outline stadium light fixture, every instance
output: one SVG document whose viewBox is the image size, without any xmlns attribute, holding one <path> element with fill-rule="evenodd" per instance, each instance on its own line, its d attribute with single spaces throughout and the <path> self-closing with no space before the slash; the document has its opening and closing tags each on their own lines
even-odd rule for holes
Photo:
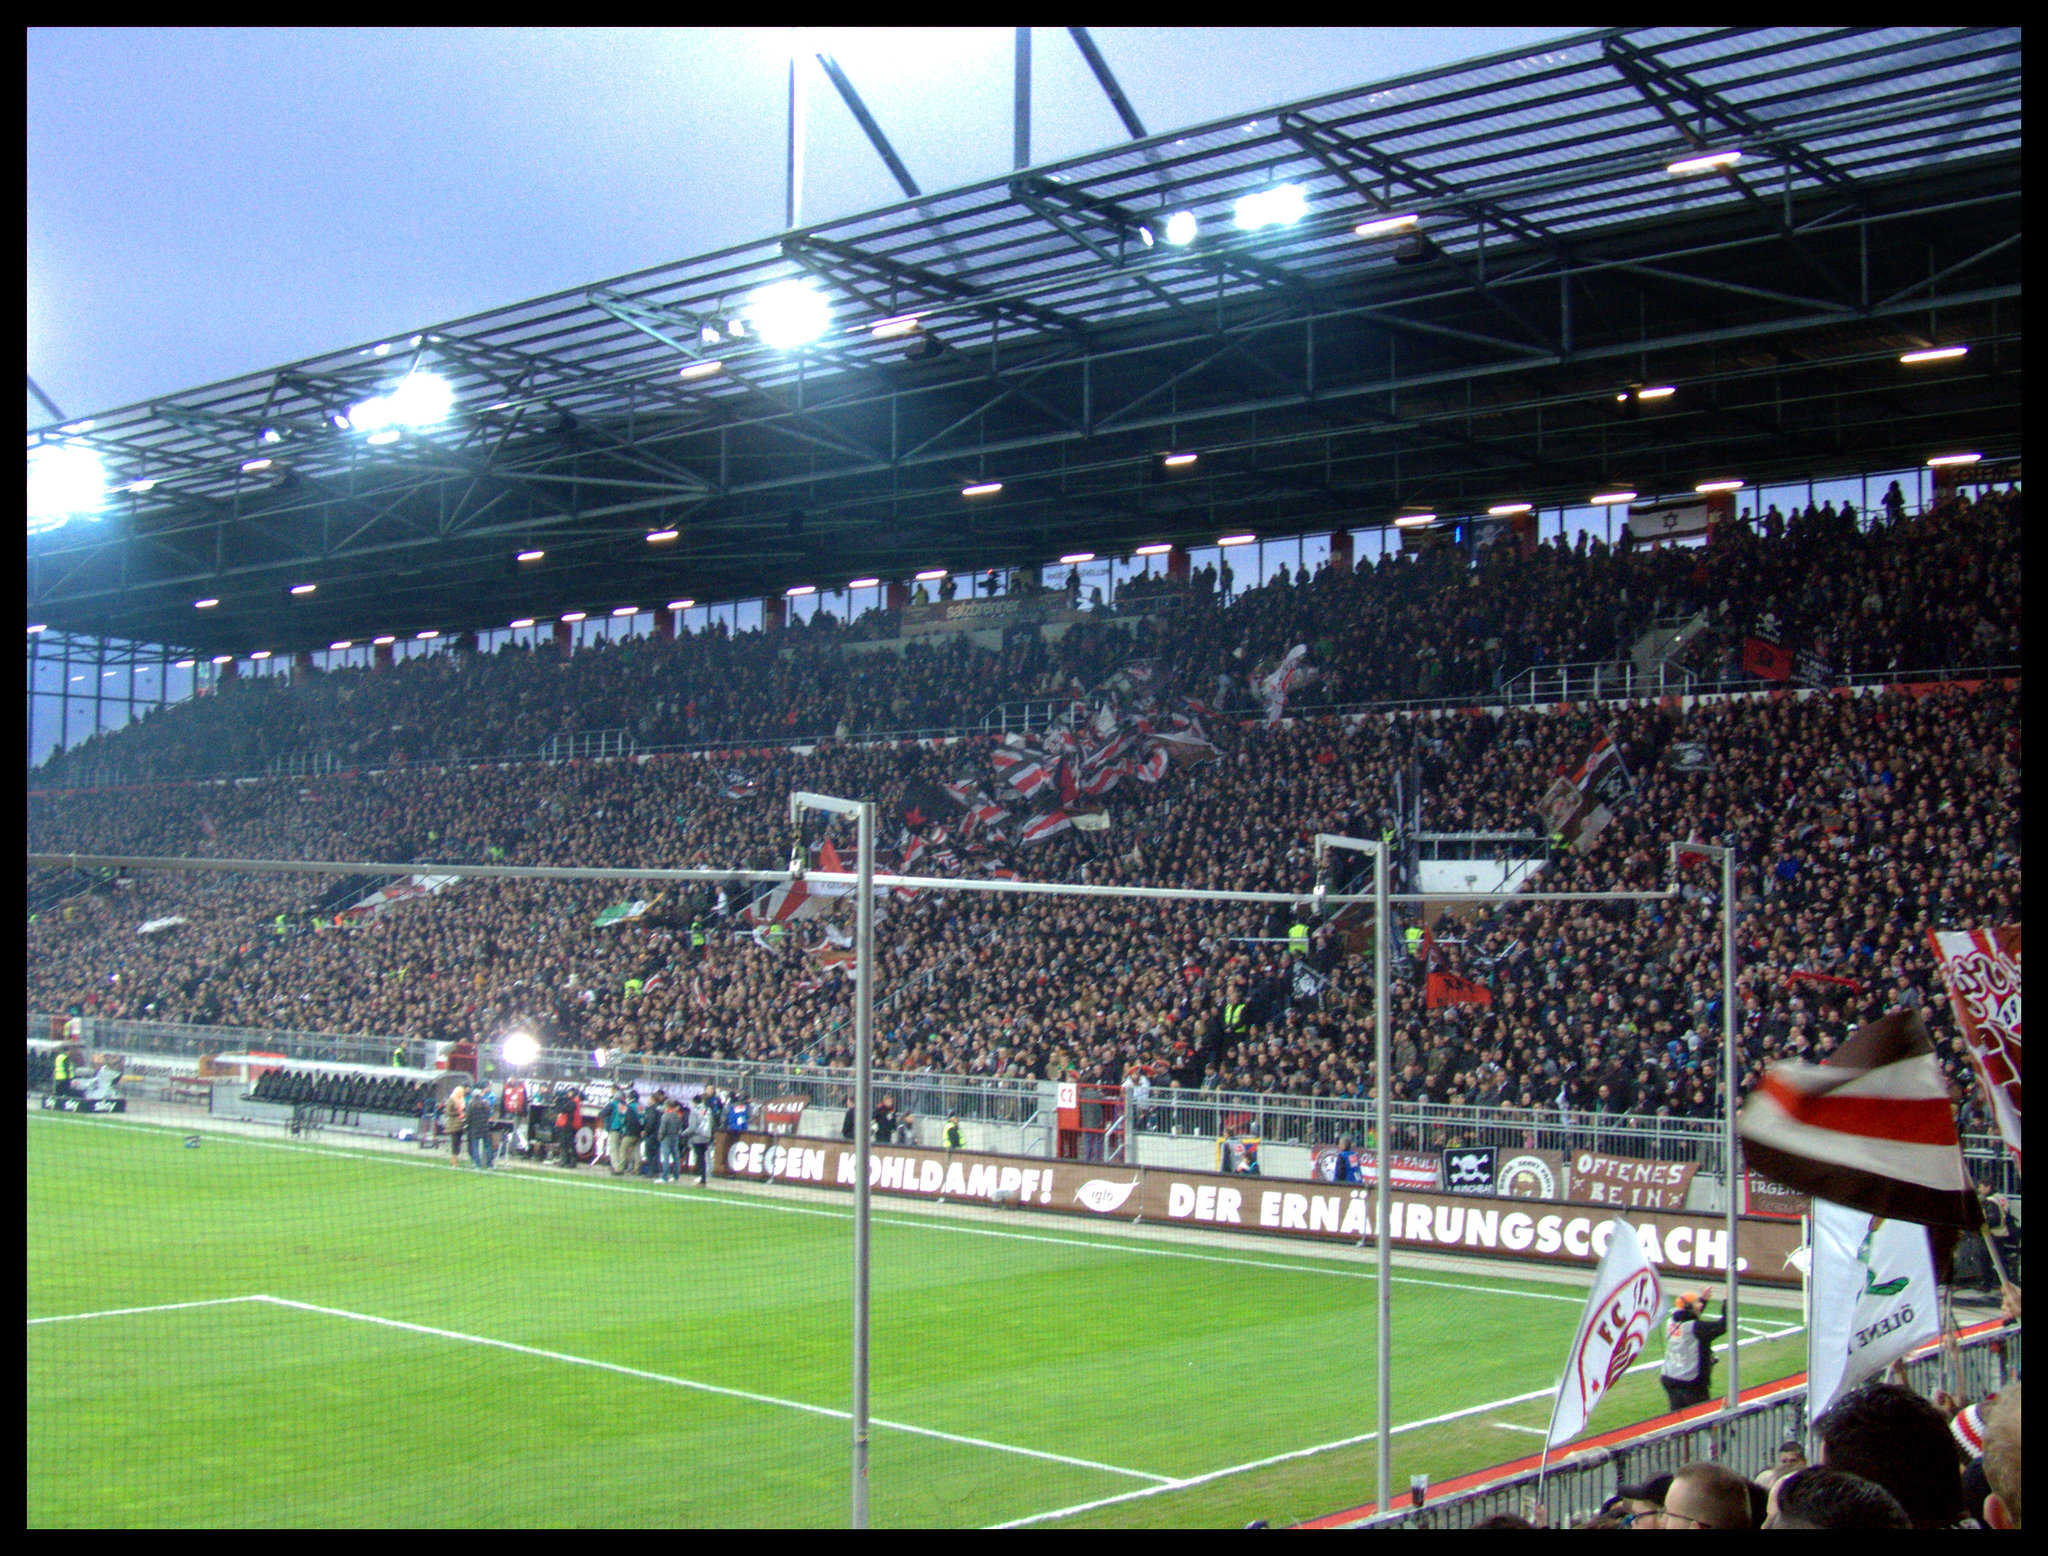
<svg viewBox="0 0 2048 1556">
<path fill-rule="evenodd" d="M 530 1033 L 522 1030 L 510 1033 L 501 1041 L 500 1052 L 503 1062 L 514 1068 L 523 1068 L 533 1063 L 541 1052 L 538 1040 Z"/>
<path fill-rule="evenodd" d="M 1676 392 L 1675 386 L 1670 385 L 1647 386 L 1637 391 L 1637 399 L 1642 400 L 1659 400 L 1672 397 Z"/>
<path fill-rule="evenodd" d="M 711 377 L 722 371 L 722 360 L 705 360 L 691 363 L 680 370 L 679 377 L 686 381 L 695 381 Z"/>
<path fill-rule="evenodd" d="M 1743 489 L 1746 484 L 1741 478 L 1717 478 L 1695 484 L 1695 492 L 1705 495 L 1730 492 Z"/>
<path fill-rule="evenodd" d="M 208 597 L 199 599 L 194 601 L 194 608 L 202 610 L 216 608 L 220 603 L 219 598 Z"/>
<path fill-rule="evenodd" d="M 1359 224 L 1354 229 L 1355 235 L 1365 239 L 1389 235 L 1411 229 L 1419 222 L 1419 214 L 1403 214 L 1376 219 Z"/>
<path fill-rule="evenodd" d="M 393 427 L 386 427 L 373 432 L 367 437 L 366 442 L 372 446 L 387 446 L 397 442 L 401 435 L 400 429 Z"/>
<path fill-rule="evenodd" d="M 416 640 L 425 641 L 436 639 L 442 634 L 436 629 L 427 629 L 415 633 Z"/>
<path fill-rule="evenodd" d="M 1134 554 L 1138 556 L 1150 556 L 1168 554 L 1174 549 L 1171 543 L 1153 543 L 1137 547 Z"/>
<path fill-rule="evenodd" d="M 961 495 L 966 498 L 976 498 L 995 495 L 1002 491 L 1004 485 L 999 481 L 981 481 L 964 486 L 961 490 Z"/>
<path fill-rule="evenodd" d="M 669 601 L 666 607 L 673 611 L 678 611 L 692 608 L 696 603 L 692 597 Z"/>
<path fill-rule="evenodd" d="M 283 442 L 282 434 L 273 427 L 264 427 L 259 434 L 259 442 L 265 445 L 275 445 Z"/>
<path fill-rule="evenodd" d="M 386 634 L 374 637 L 372 641 L 375 646 L 393 646 L 396 641 L 395 635 Z"/>
<path fill-rule="evenodd" d="M 613 608 L 610 613 L 612 617 L 617 618 L 629 617 L 638 613 L 638 607 L 634 605 L 628 605 Z"/>
<path fill-rule="evenodd" d="M 700 344 L 709 345 L 717 344 L 723 337 L 716 325 L 707 322 L 701 327 L 699 336 Z"/>
<path fill-rule="evenodd" d="M 87 418 L 62 426 L 59 430 L 65 434 L 80 435 L 90 432 L 96 428 L 96 419 Z"/>
<path fill-rule="evenodd" d="M 192 659 L 182 659 L 175 662 L 174 667 L 181 669 L 192 669 L 196 667 L 196 660 Z"/>
<path fill-rule="evenodd" d="M 546 556 L 545 550 L 539 549 L 528 549 L 517 553 L 516 560 L 521 563 L 537 562 Z"/>
<path fill-rule="evenodd" d="M 257 473 L 273 468 L 274 462 L 270 457 L 257 457 L 242 462 L 240 468 L 243 473 Z"/>
<path fill-rule="evenodd" d="M 870 326 L 869 333 L 871 339 L 880 340 L 899 338 L 919 331 L 921 327 L 921 315 L 910 314 L 884 319 Z"/>
<path fill-rule="evenodd" d="M 565 613 L 559 618 L 562 622 L 572 624 L 581 622 L 587 619 L 587 612 L 579 611 Z"/>
<path fill-rule="evenodd" d="M 216 666 L 232 663 L 234 656 L 230 655 L 217 655 L 212 657 L 211 663 Z"/>
<path fill-rule="evenodd" d="M 1251 232 L 1273 227 L 1291 226 L 1300 221 L 1307 212 L 1308 202 L 1305 190 L 1299 184 L 1285 183 L 1239 197 L 1233 208 L 1233 223 L 1240 231 Z"/>
<path fill-rule="evenodd" d="M 1096 559 L 1096 554 L 1092 552 L 1076 552 L 1061 555 L 1059 561 L 1061 565 L 1077 565 L 1092 562 Z"/>
<path fill-rule="evenodd" d="M 801 584 L 788 587 L 785 591 L 785 598 L 796 598 L 815 594 L 817 590 L 815 585 L 809 584 Z"/>
<path fill-rule="evenodd" d="M 1495 517 L 1520 515 L 1533 511 L 1533 504 L 1526 502 L 1514 502 L 1493 505 L 1488 508 L 1488 514 Z"/>
<path fill-rule="evenodd" d="M 1162 463 L 1165 468 L 1184 468 L 1194 465 L 1200 457 L 1196 452 L 1170 452 L 1163 457 Z"/>
<path fill-rule="evenodd" d="M 512 630 L 529 629 L 536 625 L 535 618 L 518 618 L 509 623 L 509 628 Z"/>
<path fill-rule="evenodd" d="M 338 640 L 330 643 L 330 651 L 345 651 L 354 647 L 353 640 Z"/>
<path fill-rule="evenodd" d="M 1164 235 L 1167 244 L 1178 247 L 1184 247 L 1194 242 L 1199 230 L 1198 220 L 1191 211 L 1181 210 L 1171 214 L 1165 224 Z"/>
<path fill-rule="evenodd" d="M 1437 517 L 1434 512 L 1425 510 L 1411 510 L 1397 515 L 1393 522 L 1396 527 L 1405 528 L 1416 528 L 1425 527 L 1434 523 Z"/>
<path fill-rule="evenodd" d="M 353 427 L 371 434 L 370 442 L 388 442 L 394 440 L 380 435 L 404 428 L 416 429 L 434 426 L 447 419 L 454 406 L 454 390 L 446 380 L 431 372 L 413 371 L 385 394 L 372 396 L 350 407 L 346 416 Z"/>
<path fill-rule="evenodd" d="M 126 484 L 123 490 L 129 493 L 139 495 L 145 494 L 153 490 L 157 483 L 155 479 L 146 477 L 137 479 Z"/>
<path fill-rule="evenodd" d="M 273 657 L 272 651 L 266 650 L 260 650 L 258 651 L 253 651 L 249 656 L 252 661 L 260 661 L 267 660 Z"/>
<path fill-rule="evenodd" d="M 758 289 L 750 296 L 746 315 L 768 345 L 781 349 L 799 348 L 814 341 L 824 334 L 830 323 L 830 309 L 823 295 L 804 281 L 792 279 L 771 284 Z"/>
<path fill-rule="evenodd" d="M 1898 360 L 1904 365 L 1919 365 L 1938 361 L 1953 360 L 1967 355 L 1969 349 L 1966 345 L 1955 344 L 1910 351 L 1901 355 Z"/>
<path fill-rule="evenodd" d="M 948 575 L 945 568 L 933 568 L 917 572 L 914 576 L 915 581 L 922 582 L 930 582 L 942 580 Z"/>
<path fill-rule="evenodd" d="M 656 544 L 676 541 L 679 537 L 679 531 L 674 529 L 663 529 L 647 533 L 646 540 L 650 543 Z"/>
<path fill-rule="evenodd" d="M 1666 170 L 1669 175 L 1677 177 L 1687 177 L 1711 172 L 1732 166 L 1742 160 L 1743 152 L 1738 148 L 1728 148 L 1685 158 L 1668 164 Z"/>
<path fill-rule="evenodd" d="M 52 530 L 73 519 L 95 518 L 101 512 L 106 497 L 106 476 L 100 453 L 84 444 L 44 441 L 28 450 L 26 528 L 31 534 Z"/>
<path fill-rule="evenodd" d="M 289 592 L 292 596 L 307 596 L 312 594 L 317 590 L 317 585 L 312 583 L 304 583 L 291 586 Z"/>
<path fill-rule="evenodd" d="M 28 635 L 33 635 L 43 633 L 47 631 L 47 624 L 28 624 L 26 630 Z"/>
<path fill-rule="evenodd" d="M 880 587 L 880 578 L 867 577 L 850 580 L 847 586 L 848 590 Z"/>
<path fill-rule="evenodd" d="M 1255 543 L 1258 538 L 1255 534 L 1247 533 L 1220 537 L 1217 542 L 1218 547 L 1232 547 Z"/>
<path fill-rule="evenodd" d="M 1610 506 L 1626 504 L 1635 501 L 1639 494 L 1634 489 L 1617 489 L 1594 494 L 1587 499 L 1589 504 L 1595 506 Z"/>
<path fill-rule="evenodd" d="M 1978 452 L 1960 452 L 1930 457 L 1927 461 L 1928 467 L 1935 468 L 1969 465 L 1979 462 L 1983 456 Z"/>
</svg>

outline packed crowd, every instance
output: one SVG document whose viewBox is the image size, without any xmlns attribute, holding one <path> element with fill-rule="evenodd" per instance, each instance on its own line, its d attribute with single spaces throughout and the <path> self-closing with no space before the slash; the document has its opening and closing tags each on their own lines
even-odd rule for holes
<svg viewBox="0 0 2048 1556">
<path fill-rule="evenodd" d="M 1559 540 L 1525 551 L 1509 538 L 1469 555 L 1450 546 L 1349 571 L 1322 567 L 1241 589 L 1226 559 L 1186 580 L 1124 589 L 1131 615 L 1102 614 L 1047 642 L 1034 630 L 987 648 L 960 636 L 856 647 L 889 623 L 884 615 L 850 625 L 823 613 L 778 633 L 709 632 L 596 644 L 564 659 L 553 644 L 430 655 L 389 667 L 231 681 L 216 694 L 158 712 L 52 756 L 34 780 L 49 787 L 114 770 L 127 782 L 261 772 L 272 758 L 309 753 L 351 766 L 529 757 L 557 734 L 619 728 L 644 748 L 814 740 L 974 725 L 1000 704 L 1088 691 L 1115 665 L 1137 659 L 1166 667 L 1161 693 L 1195 695 L 1222 713 L 1257 710 L 1247 677 L 1298 643 L 1309 645 L 1316 705 L 1488 697 L 1532 665 L 1622 659 L 1651 624 L 1705 614 L 1712 629 L 1687 649 L 1695 668 L 1715 686 L 1743 682 L 1743 639 L 1753 636 L 1809 654 L 1839 675 L 2020 662 L 2020 493 L 1949 499 L 1911 520 L 1892 502 L 1869 524 L 1834 506 L 1723 524 L 1706 548 L 1661 550 Z M 1187 609 L 1157 612 L 1151 595 L 1179 590 Z"/>
<path fill-rule="evenodd" d="M 338 927 L 335 915 L 377 882 L 194 872 L 95 882 L 32 875 L 26 984 L 29 1009 L 241 1026 L 491 1041 L 522 1027 L 553 1046 L 838 1064 L 850 1060 L 850 980 L 833 918 L 753 930 L 741 912 L 765 887 L 731 879 L 674 886 L 617 924 L 593 925 L 627 888 L 529 880 L 473 881 Z M 1669 881 L 1668 841 L 1734 839 L 1741 849 L 1741 1027 L 1746 1065 L 1827 1052 L 1859 1021 L 1901 1003 L 1921 1007 L 1970 1106 L 1924 930 L 2020 921 L 2019 694 L 1992 684 L 1928 695 L 1764 697 L 1606 712 L 1636 788 L 1586 853 L 1561 852 L 1537 878 L 1551 889 L 1657 888 Z M 909 1071 L 1117 1080 L 1143 1071 L 1155 1086 L 1364 1096 L 1371 1090 L 1371 981 L 1364 933 L 1346 917 L 1310 921 L 1304 946 L 1281 909 L 929 891 L 887 896 L 877 943 L 879 1060 Z M 28 839 L 36 851 L 781 870 L 789 856 L 788 789 L 877 797 L 893 844 L 911 834 L 901 795 L 986 754 L 987 742 L 757 752 L 744 766 L 696 758 L 465 768 L 30 797 Z M 1508 906 L 1435 920 L 1426 939 L 1432 965 L 1484 985 L 1489 1002 L 1427 1007 L 1423 963 L 1404 934 L 1392 999 L 1395 1093 L 1403 1098 L 1685 1116 L 1717 1113 L 1720 975 L 1717 871 L 1690 870 L 1680 902 Z M 1579 762 L 1602 726 L 1592 713 L 1460 713 L 1211 725 L 1216 754 L 1113 796 L 1107 831 L 1070 830 L 1035 846 L 962 844 L 957 870 L 1100 883 L 1306 892 L 1317 830 L 1372 836 L 1391 823 L 1395 775 L 1419 798 L 1422 829 L 1530 831 L 1542 792 Z"/>
</svg>

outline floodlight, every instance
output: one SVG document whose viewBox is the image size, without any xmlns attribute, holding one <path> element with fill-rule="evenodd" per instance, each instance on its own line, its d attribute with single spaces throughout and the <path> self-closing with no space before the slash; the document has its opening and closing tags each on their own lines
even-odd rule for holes
<svg viewBox="0 0 2048 1556">
<path fill-rule="evenodd" d="M 515 1068 L 522 1068 L 534 1062 L 540 1054 L 540 1045 L 533 1035 L 524 1031 L 514 1031 L 506 1036 L 501 1043 L 500 1052 L 503 1062 Z"/>
<path fill-rule="evenodd" d="M 678 376 L 685 381 L 694 381 L 710 377 L 722 371 L 722 362 L 714 359 L 694 362 L 682 368 Z"/>
<path fill-rule="evenodd" d="M 1588 500 L 1590 505 L 1601 506 L 1612 506 L 1633 502 L 1639 494 L 1633 489 L 1618 489 L 1611 491 L 1593 494 Z"/>
<path fill-rule="evenodd" d="M 964 498 L 975 498 L 994 495 L 1002 491 L 1004 485 L 999 481 L 984 481 L 963 486 L 961 494 Z"/>
<path fill-rule="evenodd" d="M 1235 204 L 1233 212 L 1234 225 L 1241 231 L 1257 231 L 1270 227 L 1294 225 L 1306 214 L 1308 205 L 1306 193 L 1300 185 L 1289 183 L 1254 192 L 1241 197 Z"/>
<path fill-rule="evenodd" d="M 528 629 L 534 627 L 536 623 L 534 618 L 520 618 L 512 621 L 509 625 L 511 630 Z"/>
<path fill-rule="evenodd" d="M 267 457 L 258 457 L 243 462 L 240 467 L 241 471 L 245 473 L 255 473 L 271 469 L 275 461 Z"/>
<path fill-rule="evenodd" d="M 396 641 L 395 635 L 386 635 L 375 636 L 372 643 L 377 646 L 393 646 Z"/>
<path fill-rule="evenodd" d="M 627 605 L 613 608 L 610 614 L 614 617 L 627 617 L 637 614 L 639 607 L 632 605 Z"/>
<path fill-rule="evenodd" d="M 1425 527 L 1434 523 L 1437 516 L 1434 512 L 1423 510 L 1416 510 L 1398 514 L 1393 521 L 1396 527 L 1405 528 L 1414 528 Z"/>
<path fill-rule="evenodd" d="M 334 642 L 330 643 L 330 651 L 346 651 L 354 646 L 352 640 L 339 640 Z"/>
<path fill-rule="evenodd" d="M 792 349 L 808 344 L 824 334 L 830 323 L 830 308 L 822 294 L 804 281 L 792 279 L 767 285 L 755 291 L 749 299 L 747 316 L 769 345 L 782 349 Z"/>
<path fill-rule="evenodd" d="M 1155 246 L 1156 239 L 1152 228 L 1147 225 L 1141 225 L 1137 230 L 1144 247 L 1149 248 Z"/>
<path fill-rule="evenodd" d="M 253 651 L 249 656 L 252 661 L 258 661 L 267 660 L 272 657 L 272 651 L 266 650 Z"/>
<path fill-rule="evenodd" d="M 884 319 L 870 326 L 869 332 L 871 339 L 882 340 L 897 338 L 917 332 L 921 326 L 921 316 L 912 314 Z"/>
<path fill-rule="evenodd" d="M 587 619 L 587 612 L 573 611 L 564 614 L 560 617 L 561 621 L 567 623 L 579 623 Z"/>
<path fill-rule="evenodd" d="M 1695 492 L 1702 494 L 1712 494 L 1730 492 L 1742 489 L 1746 483 L 1738 478 L 1717 478 L 1695 484 Z"/>
<path fill-rule="evenodd" d="M 1637 399 L 1642 400 L 1657 400 L 1672 397 L 1676 392 L 1675 386 L 1665 385 L 1644 387 L 1637 392 Z"/>
<path fill-rule="evenodd" d="M 679 531 L 674 529 L 661 529 L 647 534 L 646 539 L 649 543 L 659 543 L 672 542 L 679 538 Z"/>
<path fill-rule="evenodd" d="M 384 427 L 370 434 L 365 441 L 372 446 L 386 446 L 398 441 L 401 435 L 400 429 L 393 427 Z"/>
<path fill-rule="evenodd" d="M 1061 565 L 1077 565 L 1094 561 L 1097 555 L 1092 552 L 1075 552 L 1060 556 L 1059 561 Z"/>
<path fill-rule="evenodd" d="M 139 495 L 149 493 L 157 483 L 153 478 L 140 478 L 130 482 L 125 486 L 124 490 L 130 493 Z"/>
<path fill-rule="evenodd" d="M 666 608 L 672 611 L 677 611 L 691 608 L 696 603 L 693 599 L 685 598 L 668 602 Z"/>
<path fill-rule="evenodd" d="M 194 601 L 194 608 L 203 610 L 217 607 L 220 603 L 218 598 L 209 597 L 199 599 Z"/>
<path fill-rule="evenodd" d="M 1949 345 L 1911 351 L 1901 355 L 1898 361 L 1905 365 L 1915 365 L 1959 358 L 1967 354 L 1969 348 L 1965 345 Z"/>
<path fill-rule="evenodd" d="M 1667 165 L 1667 174 L 1681 177 L 1710 172 L 1733 165 L 1742 159 L 1743 154 L 1740 149 L 1730 148 L 1679 160 Z"/>
<path fill-rule="evenodd" d="M 259 442 L 265 445 L 274 445 L 282 442 L 282 434 L 272 427 L 266 427 L 261 430 L 259 437 Z"/>
<path fill-rule="evenodd" d="M 1512 516 L 1532 512 L 1533 505 L 1527 502 L 1514 502 L 1490 506 L 1487 511 L 1490 516 Z"/>
<path fill-rule="evenodd" d="M 707 323 L 700 330 L 700 344 L 711 345 L 717 343 L 723 338 L 715 325 Z"/>
<path fill-rule="evenodd" d="M 27 458 L 27 527 L 32 533 L 56 528 L 72 519 L 98 516 L 106 496 L 106 476 L 99 452 L 79 443 L 45 442 L 30 449 Z"/>
<path fill-rule="evenodd" d="M 541 549 L 529 549 L 517 553 L 516 560 L 521 563 L 535 562 L 544 558 L 547 553 Z"/>
<path fill-rule="evenodd" d="M 28 635 L 40 634 L 48 630 L 47 624 L 28 624 L 26 630 Z"/>
<path fill-rule="evenodd" d="M 217 666 L 232 663 L 234 655 L 217 655 L 212 658 L 211 663 Z"/>
<path fill-rule="evenodd" d="M 195 668 L 196 664 L 196 660 L 192 659 L 183 659 L 175 662 L 174 667 L 187 670 Z"/>
<path fill-rule="evenodd" d="M 947 576 L 945 568 L 935 568 L 917 572 L 914 576 L 915 581 L 924 582 L 940 581 Z"/>
<path fill-rule="evenodd" d="M 1419 221 L 1418 214 L 1404 214 L 1371 220 L 1357 225 L 1354 229 L 1355 235 L 1367 238 L 1389 235 L 1414 227 Z"/>
<path fill-rule="evenodd" d="M 291 586 L 289 591 L 292 596 L 303 596 L 310 595 L 316 591 L 318 585 L 310 583 L 304 583 Z"/>
<path fill-rule="evenodd" d="M 1162 463 L 1165 468 L 1182 468 L 1191 466 L 1197 462 L 1199 455 L 1193 452 L 1176 452 L 1166 454 L 1163 458 Z"/>
<path fill-rule="evenodd" d="M 1942 467 L 1968 465 L 1979 462 L 1982 457 L 1980 452 L 1961 452 L 1934 456 L 1927 460 L 1928 467 Z"/>
<path fill-rule="evenodd" d="M 855 589 L 878 587 L 880 583 L 879 578 L 870 578 L 851 579 L 846 587 L 850 590 Z"/>
<path fill-rule="evenodd" d="M 412 372 L 385 394 L 372 396 L 350 407 L 346 419 L 354 428 L 370 433 L 372 444 L 394 442 L 397 428 L 423 428 L 443 422 L 453 409 L 454 391 L 446 380 L 431 372 Z"/>
<path fill-rule="evenodd" d="M 427 629 L 416 633 L 416 640 L 422 641 L 436 639 L 441 635 L 437 629 Z"/>
<path fill-rule="evenodd" d="M 1163 555 L 1171 552 L 1173 548 L 1172 543 L 1153 543 L 1136 548 L 1134 555 L 1143 556 Z"/>
<path fill-rule="evenodd" d="M 811 595 L 816 593 L 816 586 L 809 584 L 801 584 L 788 587 L 785 591 L 786 597 L 793 598 Z"/>
<path fill-rule="evenodd" d="M 1219 547 L 1232 547 L 1254 543 L 1258 537 L 1254 534 L 1239 534 L 1219 538 L 1217 543 Z"/>
<path fill-rule="evenodd" d="M 1192 212 L 1184 210 L 1173 213 L 1166 222 L 1164 232 L 1166 243 L 1175 246 L 1187 246 L 1195 240 L 1198 232 L 1198 220 Z"/>
</svg>

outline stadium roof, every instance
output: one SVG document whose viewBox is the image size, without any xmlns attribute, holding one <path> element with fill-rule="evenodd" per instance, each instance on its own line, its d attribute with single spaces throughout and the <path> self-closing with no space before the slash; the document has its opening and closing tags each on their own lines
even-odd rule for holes
<svg viewBox="0 0 2048 1556">
<path fill-rule="evenodd" d="M 1916 463 L 1953 446 L 2016 454 L 2019 438 L 2021 30 L 2008 28 L 1618 28 L 1132 143 L 31 433 L 98 449 L 116 490 L 106 515 L 28 538 L 29 619 L 64 630 L 228 652 L 306 648 L 380 632 L 501 626 L 512 617 L 779 593 L 789 585 L 1040 561 L 1062 550 L 1386 524 L 1404 502 L 1467 513 L 1506 500 L 1572 504 L 1617 481 L 1652 496 L 1727 473 L 1756 483 Z M 349 411 L 417 369 L 453 386 L 451 416 L 373 447 Z M 779 350 L 741 323 L 758 288 L 801 277 L 831 306 L 825 335 L 804 350 Z M 1287 183 L 1306 196 L 1300 221 L 1239 232 L 1231 218 L 1240 197 Z M 1904 350 L 1967 341 L 1969 356 L 1924 370 L 1901 366 Z M 1168 215 L 1197 217 L 1193 243 L 1167 242 Z M 1164 469 L 1168 450 L 1199 451 L 1193 467 Z M 994 497 L 963 499 L 963 485 L 1000 480 Z"/>
</svg>

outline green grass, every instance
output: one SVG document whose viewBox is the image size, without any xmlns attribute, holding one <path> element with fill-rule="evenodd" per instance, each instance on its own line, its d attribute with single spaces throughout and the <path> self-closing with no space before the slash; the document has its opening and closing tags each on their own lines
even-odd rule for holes
<svg viewBox="0 0 2048 1556">
<path fill-rule="evenodd" d="M 271 1299 L 28 1326 L 28 1524 L 33 1525 L 835 1525 L 848 1516 L 848 1425 L 848 1406 L 849 1207 L 726 1187 L 611 1187 L 612 1179 L 515 1169 L 484 1177 L 426 1157 L 210 1135 L 194 1150 L 164 1129 L 28 1114 L 28 1318 L 259 1296 Z M 1106 1504 L 1040 1525 L 1228 1525 L 1311 1516 L 1370 1498 L 1374 1446 L 1368 1441 L 1141 1497 L 1138 1490 L 1370 1432 L 1374 1405 L 1370 1268 L 1259 1245 L 1227 1248 L 1103 1235 L 1061 1218 L 989 1222 L 903 1210 L 878 1199 L 873 1240 L 872 1516 L 877 1525 L 985 1525 L 1103 1500 Z M 1396 1271 L 1393 1410 L 1396 1423 L 1420 1422 L 1539 1389 L 1556 1375 L 1577 1318 L 1577 1291 L 1502 1276 Z M 1530 1452 L 1548 1405 L 1538 1399 L 1411 1430 L 1394 1438 L 1396 1484 L 1425 1471 L 1435 1481 Z M 1619 1386 L 1592 1424 L 1602 1431 L 1661 1409 L 1653 1375 Z M 1795 1370 L 1804 1360 L 1798 1336 L 1744 1349 L 1748 1382 Z"/>
</svg>

